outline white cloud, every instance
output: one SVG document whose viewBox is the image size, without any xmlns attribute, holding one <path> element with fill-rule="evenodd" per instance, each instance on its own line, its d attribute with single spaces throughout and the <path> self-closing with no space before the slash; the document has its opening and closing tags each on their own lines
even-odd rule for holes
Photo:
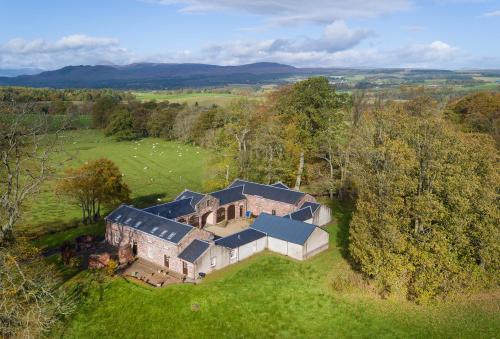
<svg viewBox="0 0 500 339">
<path fill-rule="evenodd" d="M 301 67 L 424 67 L 428 68 L 439 67 L 447 68 L 454 67 L 462 67 L 463 55 L 459 49 L 439 40 L 426 44 L 418 44 L 390 50 L 381 50 L 374 48 L 363 48 L 357 45 L 372 34 L 369 30 L 348 28 L 341 20 L 327 26 L 321 36 L 315 39 L 309 38 L 229 41 L 217 44 L 212 44 L 197 50 L 188 50 L 152 55 L 138 55 L 123 48 L 116 39 L 75 35 L 67 36 L 53 42 L 42 40 L 27 41 L 20 39 L 13 39 L 0 46 L 0 68 L 13 68 L 32 67 L 53 69 L 69 65 L 91 64 L 125 64 L 133 62 L 166 62 L 181 63 L 188 62 L 233 65 L 264 61 L 285 63 Z"/>
<path fill-rule="evenodd" d="M 233 41 L 208 47 L 199 52 L 190 54 L 191 62 L 206 62 L 218 64 L 233 65 L 263 61 L 278 62 L 303 67 L 394 67 L 439 68 L 462 67 L 460 63 L 463 59 L 463 55 L 459 49 L 441 41 L 435 41 L 428 44 L 418 44 L 406 46 L 402 48 L 387 50 L 381 50 L 373 48 L 363 49 L 348 48 L 340 50 L 315 49 L 273 48 L 277 40 L 265 40 L 261 41 Z"/>
<path fill-rule="evenodd" d="M 497 11 L 488 12 L 483 14 L 484 17 L 495 17 L 500 16 L 500 10 L 495 10 Z"/>
<path fill-rule="evenodd" d="M 0 68 L 35 67 L 49 69 L 60 67 L 67 65 L 90 64 L 103 64 L 128 62 L 131 56 L 129 52 L 119 44 L 118 40 L 112 38 L 98 37 L 94 37 L 78 34 L 74 35 L 65 36 L 56 41 L 51 42 L 41 39 L 37 39 L 29 41 L 18 38 L 13 39 L 0 46 Z"/>
<path fill-rule="evenodd" d="M 307 1 L 301 0 L 214 0 L 210 1 L 202 0 L 148 0 L 150 2 L 168 5 L 179 5 L 182 12 L 197 13 L 215 11 L 228 11 L 248 13 L 270 17 L 272 21 L 288 23 L 311 22 L 329 23 L 337 20 L 341 20 L 351 18 L 364 18 L 377 16 L 383 14 L 410 9 L 412 4 L 410 0 L 311 0 Z"/>
</svg>

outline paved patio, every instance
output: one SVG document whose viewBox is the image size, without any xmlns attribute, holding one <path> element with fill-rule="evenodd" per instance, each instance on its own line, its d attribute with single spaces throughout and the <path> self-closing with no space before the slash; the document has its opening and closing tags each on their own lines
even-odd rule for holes
<svg viewBox="0 0 500 339">
<path fill-rule="evenodd" d="M 164 267 L 159 266 L 153 263 L 147 261 L 143 259 L 138 259 L 125 269 L 122 274 L 125 276 L 129 276 L 143 281 L 153 286 L 158 287 L 166 286 L 166 285 L 182 283 L 183 282 L 182 278 L 178 273 L 170 271 Z"/>
<path fill-rule="evenodd" d="M 205 226 L 205 230 L 211 232 L 220 237 L 224 237 L 238 232 L 244 229 L 248 228 L 251 222 L 250 219 L 236 219 L 227 223 L 227 225 L 223 226 L 221 224 L 215 225 Z"/>
</svg>

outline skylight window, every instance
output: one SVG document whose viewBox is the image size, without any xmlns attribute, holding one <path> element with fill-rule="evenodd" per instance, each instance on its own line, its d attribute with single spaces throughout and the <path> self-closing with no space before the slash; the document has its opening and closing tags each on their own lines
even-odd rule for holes
<svg viewBox="0 0 500 339">
<path fill-rule="evenodd" d="M 168 231 L 167 230 L 163 230 L 160 235 L 160 237 L 163 237 Z"/>
<path fill-rule="evenodd" d="M 131 222 L 132 220 L 132 218 L 128 218 L 125 222 L 127 224 Z"/>
<path fill-rule="evenodd" d="M 122 216 L 121 214 L 119 215 L 115 218 L 115 221 L 119 221 Z"/>
<path fill-rule="evenodd" d="M 176 234 L 176 232 L 172 232 L 167 238 L 167 240 L 171 240 Z"/>
<path fill-rule="evenodd" d="M 155 233 L 158 229 L 158 227 L 154 227 L 151 232 L 151 233 Z"/>
<path fill-rule="evenodd" d="M 136 221 L 135 227 L 138 228 L 142 223 L 142 221 L 138 221 L 137 223 Z"/>
</svg>

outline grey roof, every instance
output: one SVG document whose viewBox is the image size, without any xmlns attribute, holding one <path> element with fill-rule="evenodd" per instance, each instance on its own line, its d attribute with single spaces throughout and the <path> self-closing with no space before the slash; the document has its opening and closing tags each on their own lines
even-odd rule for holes
<svg viewBox="0 0 500 339">
<path fill-rule="evenodd" d="M 282 217 L 272 215 L 265 213 L 261 213 L 251 226 L 254 229 L 266 233 L 268 236 L 279 239 L 297 244 L 303 245 L 307 240 L 316 227 L 311 224 Z"/>
<path fill-rule="evenodd" d="M 280 181 L 279 181 L 275 183 L 271 185 L 271 186 L 279 188 L 289 189 L 289 187 Z"/>
<path fill-rule="evenodd" d="M 302 208 L 285 216 L 286 217 L 287 217 L 290 219 L 301 221 L 305 221 L 313 218 L 312 211 L 310 207 L 308 206 L 304 208 Z"/>
<path fill-rule="evenodd" d="M 233 202 L 241 200 L 245 200 L 246 198 L 243 194 L 243 186 L 234 186 L 229 188 L 228 188 L 210 193 L 210 195 L 218 199 L 220 205 L 224 205 Z"/>
<path fill-rule="evenodd" d="M 305 193 L 283 188 L 274 187 L 274 186 L 255 183 L 237 179 L 229 187 L 244 186 L 243 191 L 244 194 L 261 196 L 261 197 L 272 200 L 279 201 L 291 204 L 296 204 L 305 194 Z"/>
<path fill-rule="evenodd" d="M 106 217 L 106 220 L 124 225 L 155 236 L 176 244 L 186 236 L 193 228 L 191 225 L 184 224 L 159 216 L 126 205 L 122 205 L 116 209 Z"/>
<path fill-rule="evenodd" d="M 317 212 L 316 211 L 321 205 L 317 203 L 313 202 L 304 202 L 301 207 L 301 209 L 306 207 L 310 207 L 312 212 L 313 213 Z"/>
<path fill-rule="evenodd" d="M 231 249 L 236 248 L 266 236 L 266 234 L 254 229 L 249 228 L 244 230 L 226 237 L 216 240 L 215 243 L 220 246 L 231 248 Z"/>
<path fill-rule="evenodd" d="M 178 217 L 187 215 L 195 212 L 195 209 L 191 203 L 191 198 L 185 198 L 187 199 L 176 200 L 171 202 L 150 207 L 143 209 L 144 211 L 170 219 L 174 219 Z"/>
<path fill-rule="evenodd" d="M 193 207 L 194 208 L 199 201 L 206 195 L 204 194 L 192 191 L 186 189 L 174 200 L 180 200 L 190 198 L 192 198 L 191 203 L 191 204 Z"/>
<path fill-rule="evenodd" d="M 193 263 L 208 249 L 210 245 L 208 242 L 196 239 L 194 239 L 178 256 L 180 259 Z"/>
</svg>

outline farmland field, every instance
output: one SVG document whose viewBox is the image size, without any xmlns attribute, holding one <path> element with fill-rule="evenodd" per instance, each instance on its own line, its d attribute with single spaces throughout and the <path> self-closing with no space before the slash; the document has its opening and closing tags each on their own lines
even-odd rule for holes
<svg viewBox="0 0 500 339">
<path fill-rule="evenodd" d="M 143 101 L 155 100 L 158 101 L 167 101 L 175 103 L 184 103 L 193 104 L 197 103 L 203 106 L 208 106 L 215 104 L 223 106 L 235 99 L 242 98 L 244 95 L 230 93 L 208 92 L 179 93 L 174 93 L 166 91 L 146 91 L 144 92 L 134 92 L 131 94 L 135 95 L 138 100 Z"/>
<path fill-rule="evenodd" d="M 59 160 L 68 160 L 58 169 L 61 173 L 64 167 L 79 166 L 87 161 L 103 157 L 111 159 L 120 169 L 124 176 L 124 180 L 130 187 L 134 204 L 140 206 L 157 203 L 173 198 L 185 188 L 200 189 L 203 169 L 203 163 L 208 152 L 199 148 L 175 142 L 169 142 L 159 139 L 149 138 L 138 141 L 124 142 L 118 142 L 111 138 L 107 138 L 99 131 L 89 130 L 67 132 L 63 135 L 64 143 L 64 152 L 58 155 Z M 54 191 L 56 181 L 52 180 L 43 186 L 41 193 L 30 205 L 22 230 L 30 234 L 41 234 L 67 228 L 72 224 L 76 224 L 80 217 L 80 209 L 57 196 Z M 97 227 L 89 228 L 92 232 L 98 232 L 102 228 Z M 75 229 L 68 230 L 70 236 L 75 235 Z M 87 230 L 88 226 L 80 226 L 81 232 Z"/>
</svg>

